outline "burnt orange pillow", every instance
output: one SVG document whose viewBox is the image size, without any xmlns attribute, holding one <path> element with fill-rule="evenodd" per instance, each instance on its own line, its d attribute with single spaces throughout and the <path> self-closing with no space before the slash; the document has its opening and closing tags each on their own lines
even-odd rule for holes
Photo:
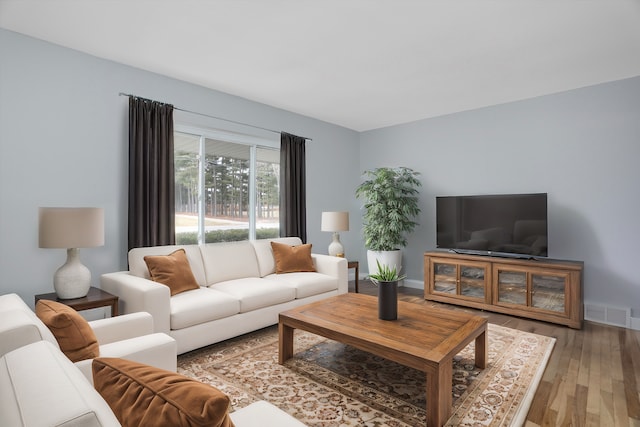
<svg viewBox="0 0 640 427">
<path fill-rule="evenodd" d="M 228 414 L 230 400 L 224 393 L 214 387 L 176 373 L 129 360 L 114 358 L 97 358 L 92 362 L 92 371 L 95 388 L 109 405 L 123 427 L 132 426 L 193 426 L 234 427 Z"/>
<path fill-rule="evenodd" d="M 145 256 L 144 260 L 147 265 L 151 279 L 156 282 L 163 284 L 169 287 L 171 296 L 175 295 L 182 292 L 200 288 L 193 274 L 184 249 L 179 249 L 168 255 L 154 256 Z"/>
<path fill-rule="evenodd" d="M 316 272 L 311 255 L 311 244 L 304 244 L 295 246 L 291 246 L 283 243 L 271 242 L 273 252 L 276 266 L 276 274 L 295 272 Z"/>
<path fill-rule="evenodd" d="M 99 356 L 99 346 L 96 335 L 88 323 L 78 312 L 64 304 L 55 301 L 47 300 L 39 300 L 36 304 L 35 311 L 37 316 L 51 331 L 55 337 L 61 350 L 71 361 L 75 362 L 86 359 L 91 359 Z"/>
</svg>

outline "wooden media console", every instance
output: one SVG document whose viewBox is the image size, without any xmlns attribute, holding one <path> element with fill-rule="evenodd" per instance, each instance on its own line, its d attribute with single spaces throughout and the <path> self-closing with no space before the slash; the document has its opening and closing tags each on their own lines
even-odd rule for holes
<svg viewBox="0 0 640 427">
<path fill-rule="evenodd" d="M 424 277 L 425 299 L 471 307 L 485 310 L 561 324 L 577 329 L 582 328 L 583 314 L 582 282 L 583 278 L 583 263 L 578 261 L 564 261 L 545 258 L 526 259 L 464 254 L 441 251 L 433 251 L 424 253 Z"/>
</svg>

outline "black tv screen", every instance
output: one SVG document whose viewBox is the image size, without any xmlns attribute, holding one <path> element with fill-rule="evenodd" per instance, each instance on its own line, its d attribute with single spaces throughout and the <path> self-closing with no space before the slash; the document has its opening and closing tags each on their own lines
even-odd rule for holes
<svg viewBox="0 0 640 427">
<path fill-rule="evenodd" d="M 483 195 L 465 196 L 441 196 L 436 198 L 437 247 L 460 252 L 531 257 L 546 257 L 548 253 L 547 240 L 547 194 L 543 193 L 529 194 Z"/>
</svg>

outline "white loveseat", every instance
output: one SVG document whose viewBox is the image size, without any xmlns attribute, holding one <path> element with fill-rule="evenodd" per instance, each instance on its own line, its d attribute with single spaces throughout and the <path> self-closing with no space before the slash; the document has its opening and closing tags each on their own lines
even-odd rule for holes
<svg viewBox="0 0 640 427">
<path fill-rule="evenodd" d="M 155 331 L 165 333 L 176 339 L 179 354 L 278 323 L 279 312 L 331 296 L 348 292 L 347 263 L 346 259 L 325 255 L 311 254 L 316 272 L 300 272 L 276 274 L 275 261 L 270 241 L 296 246 L 303 242 L 294 236 L 279 239 L 178 246 L 163 246 L 132 249 L 128 254 L 129 270 L 101 275 L 101 288 L 119 297 L 121 313 L 131 313 L 141 311 L 149 312 L 153 316 Z M 181 248 L 185 250 L 191 269 L 200 288 L 171 296 L 169 288 L 151 280 L 144 257 L 148 255 L 167 255 Z"/>
</svg>

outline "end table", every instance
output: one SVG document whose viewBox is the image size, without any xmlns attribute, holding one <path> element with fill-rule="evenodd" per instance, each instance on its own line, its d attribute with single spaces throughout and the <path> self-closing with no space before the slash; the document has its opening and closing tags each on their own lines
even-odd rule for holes
<svg viewBox="0 0 640 427">
<path fill-rule="evenodd" d="M 109 306 L 111 307 L 111 316 L 114 317 L 118 315 L 118 296 L 114 295 L 95 287 L 91 287 L 87 295 L 84 297 L 73 299 L 59 299 L 55 292 L 43 294 L 35 295 L 35 303 L 42 299 L 52 300 L 66 305 L 78 311 L 79 311 Z"/>
</svg>

